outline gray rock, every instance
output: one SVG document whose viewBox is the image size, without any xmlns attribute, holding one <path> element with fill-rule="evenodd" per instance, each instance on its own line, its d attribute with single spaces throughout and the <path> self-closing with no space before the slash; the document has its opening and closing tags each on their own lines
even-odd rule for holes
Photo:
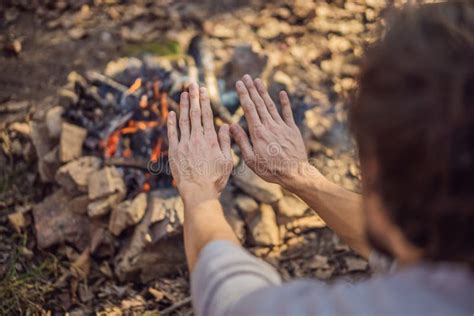
<svg viewBox="0 0 474 316">
<path fill-rule="evenodd" d="M 109 230 L 116 236 L 120 235 L 121 232 L 128 227 L 136 224 L 140 222 L 144 215 L 146 210 L 147 204 L 147 197 L 146 193 L 141 193 L 131 201 L 128 200 L 121 203 L 114 207 L 111 214 L 109 224 Z"/>
<path fill-rule="evenodd" d="M 67 162 L 79 157 L 82 156 L 82 147 L 85 139 L 87 135 L 87 130 L 79 126 L 63 122 L 61 128 L 60 145 L 60 149 L 59 153 L 61 162 Z"/>
<path fill-rule="evenodd" d="M 257 200 L 264 203 L 270 204 L 275 202 L 279 200 L 283 195 L 281 188 L 279 185 L 267 182 L 258 176 L 248 167 L 242 162 L 237 168 L 234 175 L 233 180 L 236 185 L 245 192 Z"/>
<path fill-rule="evenodd" d="M 88 187 L 89 177 L 94 173 L 98 171 L 102 163 L 101 159 L 91 156 L 85 156 L 70 162 L 60 167 L 55 176 L 56 182 L 64 188 L 71 193 L 81 192 L 88 193 Z"/>
<path fill-rule="evenodd" d="M 266 204 L 261 204 L 259 211 L 256 217 L 248 224 L 250 233 L 252 240 L 255 245 L 268 246 L 272 246 L 280 244 L 279 229 L 276 221 L 276 217 L 272 207 Z"/>
<path fill-rule="evenodd" d="M 106 167 L 96 172 L 92 172 L 89 177 L 88 186 L 88 190 L 89 198 L 93 200 L 109 196 L 115 193 L 120 193 L 125 195 L 126 191 L 126 187 L 122 176 L 118 170 L 114 167 Z"/>
<path fill-rule="evenodd" d="M 278 214 L 289 218 L 297 217 L 301 217 L 305 214 L 308 209 L 308 207 L 305 202 L 295 195 L 290 193 L 287 193 L 277 202 L 276 207 Z"/>
<path fill-rule="evenodd" d="M 47 111 L 45 118 L 46 125 L 48 129 L 49 133 L 49 136 L 54 139 L 58 139 L 61 133 L 62 117 L 63 111 L 64 113 L 64 108 L 61 106 L 55 106 Z"/>
<path fill-rule="evenodd" d="M 72 212 L 69 206 L 70 197 L 62 190 L 58 190 L 46 198 L 40 203 L 34 206 L 33 211 L 37 244 L 39 248 L 47 248 L 60 243 L 66 242 L 73 244 L 79 249 L 84 250 L 89 244 L 90 239 L 89 232 L 89 221 L 86 216 Z"/>
</svg>

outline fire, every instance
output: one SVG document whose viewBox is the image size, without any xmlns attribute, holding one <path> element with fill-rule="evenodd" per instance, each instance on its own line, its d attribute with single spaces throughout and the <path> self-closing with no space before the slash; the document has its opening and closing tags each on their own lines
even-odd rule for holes
<svg viewBox="0 0 474 316">
<path fill-rule="evenodd" d="M 168 106 L 167 93 L 165 92 L 164 91 L 161 95 L 161 116 L 162 120 L 161 122 L 162 124 L 160 125 L 164 125 L 166 123 L 168 116 Z"/>
<path fill-rule="evenodd" d="M 130 87 L 127 91 L 128 94 L 132 94 L 137 91 L 141 87 L 142 83 L 142 79 L 141 78 L 137 78 L 133 84 Z"/>
<path fill-rule="evenodd" d="M 153 161 L 158 161 L 159 156 L 160 158 L 162 143 L 163 138 L 159 138 L 155 147 L 152 152 L 150 160 L 151 159 Z"/>
<path fill-rule="evenodd" d="M 110 158 L 111 157 L 115 154 L 120 138 L 120 131 L 114 131 L 109 137 L 106 144 L 104 155 L 106 158 Z"/>
<path fill-rule="evenodd" d="M 113 132 L 102 144 L 105 158 L 119 157 L 132 160 L 139 157 L 134 157 L 134 153 L 130 144 L 131 139 L 128 136 L 143 130 L 157 129 L 158 135 L 156 142 L 151 151 L 149 159 L 155 162 L 159 160 L 161 155 L 166 155 L 167 151 L 163 147 L 165 131 L 164 133 L 164 126 L 168 117 L 168 95 L 166 91 L 161 91 L 162 82 L 156 79 L 152 83 L 148 82 L 144 85 L 141 78 L 137 78 L 125 93 L 132 94 L 138 91 L 141 87 L 145 87 L 142 95 L 138 97 L 137 111 L 133 118 L 126 122 L 125 126 Z M 151 190 L 151 174 L 146 174 L 142 189 L 145 193 Z M 143 117 L 143 120 L 137 120 L 136 117 Z M 154 113 L 155 115 L 150 116 L 150 112 Z M 152 117 L 158 119 L 151 120 Z"/>
</svg>

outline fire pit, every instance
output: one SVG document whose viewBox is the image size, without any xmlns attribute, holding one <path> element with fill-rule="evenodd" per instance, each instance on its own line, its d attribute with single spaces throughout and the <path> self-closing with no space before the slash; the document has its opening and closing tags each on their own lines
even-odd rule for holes
<svg viewBox="0 0 474 316">
<path fill-rule="evenodd" d="M 196 60 L 188 56 L 168 58 L 153 56 L 123 58 L 110 62 L 103 73 L 88 71 L 84 77 L 76 73 L 69 74 L 69 83 L 61 92 L 60 106 L 51 108 L 46 114 L 44 120 L 32 123 L 32 138 L 40 157 L 39 168 L 43 181 L 54 181 L 60 187 L 33 208 L 38 247 L 47 248 L 59 244 L 67 244 L 86 255 L 103 259 L 106 265 L 110 265 L 116 277 L 121 280 L 140 278 L 142 282 L 178 271 L 185 266 L 182 238 L 183 204 L 175 189 L 169 170 L 167 150 L 166 120 L 170 109 L 178 111 L 177 101 L 190 82 L 200 79 L 209 89 L 216 123 L 241 120 L 242 112 L 234 103 L 232 112 L 221 103 L 217 80 L 210 70 L 209 53 L 202 49 L 203 44 L 193 40 L 203 60 Z M 265 182 L 237 159 L 234 173 L 221 199 L 226 217 L 240 240 L 250 246 L 280 251 L 285 249 L 284 241 L 305 230 L 326 226 L 300 199 L 276 185 Z"/>
</svg>

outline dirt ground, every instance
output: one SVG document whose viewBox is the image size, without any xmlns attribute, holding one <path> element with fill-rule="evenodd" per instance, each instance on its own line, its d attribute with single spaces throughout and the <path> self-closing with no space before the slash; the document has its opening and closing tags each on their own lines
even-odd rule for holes
<svg viewBox="0 0 474 316">
<path fill-rule="evenodd" d="M 216 76 L 227 81 L 235 80 L 234 74 L 254 70 L 260 61 L 251 59 L 249 66 L 234 60 L 247 58 L 234 53 L 235 48 L 243 43 L 267 58 L 266 66 L 259 73 L 266 78 L 272 92 L 285 88 L 292 96 L 310 154 L 314 163 L 327 177 L 351 190 L 359 190 L 360 177 L 352 144 L 347 134 L 345 115 L 348 103 L 346 96 L 353 92 L 358 62 L 366 42 L 373 40 L 378 20 L 392 3 L 374 0 L 280 1 L 235 0 L 190 2 L 186 1 L 118 1 L 113 0 L 77 1 L 6 1 L 0 3 L 0 70 L 0 134 L 11 122 L 28 121 L 60 102 L 58 91 L 66 82 L 70 72 L 84 73 L 89 70 L 103 71 L 108 62 L 122 56 L 136 55 L 146 52 L 161 54 L 177 49 L 185 53 L 191 37 L 199 34 L 207 36 L 215 54 Z M 105 277 L 107 268 L 94 261 L 91 265 L 89 277 L 74 284 L 71 280 L 68 248 L 41 250 L 36 247 L 32 225 L 22 232 L 14 231 L 6 217 L 20 207 L 27 207 L 39 201 L 51 191 L 54 185 L 43 185 L 37 177 L 35 158 L 21 161 L 5 154 L 5 149 L 0 157 L 0 293 L 0 314 L 36 314 L 41 313 L 79 315 L 93 314 L 116 315 L 137 313 L 151 315 L 165 314 L 190 315 L 188 271 L 144 284 L 133 282 L 118 282 L 111 276 Z M 366 262 L 355 255 L 327 227 L 303 232 L 288 242 L 287 249 L 275 256 L 270 250 L 249 248 L 278 268 L 284 279 L 311 277 L 330 282 L 341 279 L 353 283 L 371 275 Z M 6 110 L 6 105 L 16 101 L 26 101 L 27 107 L 17 111 Z"/>
</svg>

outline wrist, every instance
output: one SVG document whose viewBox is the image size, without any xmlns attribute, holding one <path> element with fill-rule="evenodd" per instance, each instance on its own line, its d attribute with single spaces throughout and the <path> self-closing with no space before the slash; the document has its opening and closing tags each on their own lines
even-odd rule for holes
<svg viewBox="0 0 474 316">
<path fill-rule="evenodd" d="M 206 186 L 194 184 L 188 184 L 178 188 L 184 204 L 185 208 L 196 207 L 201 204 L 207 201 L 218 200 L 220 193 L 211 185 Z"/>
<path fill-rule="evenodd" d="M 291 173 L 286 181 L 282 184 L 283 188 L 293 193 L 297 194 L 304 190 L 327 180 L 317 169 L 308 162 L 304 162 L 298 166 L 298 169 Z"/>
</svg>

